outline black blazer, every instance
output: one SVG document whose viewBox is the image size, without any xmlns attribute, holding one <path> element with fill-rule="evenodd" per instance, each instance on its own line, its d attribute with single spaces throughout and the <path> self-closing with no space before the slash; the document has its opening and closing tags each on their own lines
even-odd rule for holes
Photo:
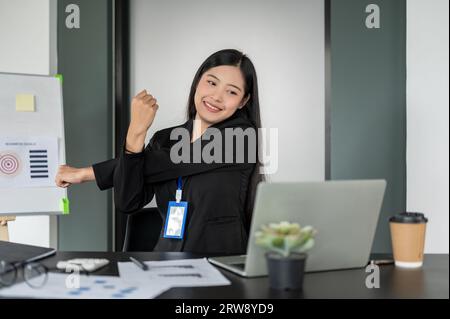
<svg viewBox="0 0 450 319">
<path fill-rule="evenodd" d="M 168 157 L 170 147 L 178 141 L 170 141 L 170 134 L 173 129 L 180 127 L 187 128 L 192 134 L 192 120 L 183 125 L 159 131 L 153 137 L 143 152 L 138 154 L 127 154 L 123 151 L 118 159 L 111 160 L 93 165 L 96 181 L 99 188 L 103 190 L 114 186 L 115 202 L 118 209 L 125 213 L 131 213 L 142 208 L 151 201 L 154 195 L 163 221 L 163 225 L 155 251 L 183 251 L 199 253 L 238 254 L 245 253 L 248 237 L 245 227 L 245 210 L 249 180 L 255 166 L 254 163 L 241 163 L 205 164 L 207 163 L 173 164 Z M 183 186 L 183 193 L 182 200 L 188 202 L 188 212 L 183 240 L 163 238 L 163 233 L 167 214 L 168 202 L 175 200 L 175 194 L 177 187 L 176 179 L 182 176 Z M 238 127 L 245 128 L 250 126 L 247 121 L 233 119 L 218 126 L 219 130 L 226 127 Z M 201 143 L 200 139 L 193 143 Z"/>
</svg>

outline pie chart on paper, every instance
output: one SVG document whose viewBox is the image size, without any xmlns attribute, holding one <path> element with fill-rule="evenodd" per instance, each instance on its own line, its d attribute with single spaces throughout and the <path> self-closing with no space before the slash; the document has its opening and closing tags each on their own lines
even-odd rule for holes
<svg viewBox="0 0 450 319">
<path fill-rule="evenodd" d="M 0 174 L 2 174 L 10 176 L 14 176 L 19 173 L 21 167 L 21 163 L 19 158 L 17 154 L 11 153 L 5 153 L 1 154 L 0 152 Z"/>
</svg>

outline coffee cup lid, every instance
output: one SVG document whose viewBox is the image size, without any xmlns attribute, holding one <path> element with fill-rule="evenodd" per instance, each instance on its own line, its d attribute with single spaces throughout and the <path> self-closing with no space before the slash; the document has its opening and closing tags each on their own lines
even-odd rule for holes
<svg viewBox="0 0 450 319">
<path fill-rule="evenodd" d="M 423 213 L 413 212 L 403 212 L 392 217 L 388 220 L 391 222 L 398 223 L 427 223 L 428 219 L 425 217 Z"/>
</svg>

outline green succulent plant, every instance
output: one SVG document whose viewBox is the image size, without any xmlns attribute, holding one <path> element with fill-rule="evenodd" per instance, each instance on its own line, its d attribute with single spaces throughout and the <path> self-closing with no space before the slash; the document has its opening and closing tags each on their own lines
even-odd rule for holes
<svg viewBox="0 0 450 319">
<path fill-rule="evenodd" d="M 317 232 L 312 226 L 301 227 L 298 223 L 291 223 L 285 221 L 278 223 L 271 223 L 267 225 L 262 225 L 260 231 L 255 232 L 256 244 L 269 251 L 278 253 L 284 257 L 288 257 L 292 253 L 300 253 L 305 252 L 314 246 L 314 238 Z"/>
</svg>

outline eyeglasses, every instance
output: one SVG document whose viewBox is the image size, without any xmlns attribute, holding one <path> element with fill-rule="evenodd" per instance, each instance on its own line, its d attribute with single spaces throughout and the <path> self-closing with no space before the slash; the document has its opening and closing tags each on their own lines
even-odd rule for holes
<svg viewBox="0 0 450 319">
<path fill-rule="evenodd" d="M 41 288 L 46 284 L 48 277 L 48 271 L 63 272 L 73 272 L 75 271 L 80 274 L 89 275 L 89 271 L 86 270 L 80 265 L 73 264 L 64 271 L 57 268 L 49 268 L 37 262 L 7 262 L 3 260 L 0 260 L 0 288 L 3 286 L 9 287 L 15 284 L 18 277 L 22 276 L 27 285 L 33 288 Z"/>
<path fill-rule="evenodd" d="M 8 262 L 1 260 L 0 263 L 0 285 L 5 286 L 12 286 L 16 281 L 19 276 L 22 275 L 26 283 L 32 288 L 41 288 L 47 282 L 47 278 L 48 268 L 41 264 L 34 262 Z"/>
</svg>

